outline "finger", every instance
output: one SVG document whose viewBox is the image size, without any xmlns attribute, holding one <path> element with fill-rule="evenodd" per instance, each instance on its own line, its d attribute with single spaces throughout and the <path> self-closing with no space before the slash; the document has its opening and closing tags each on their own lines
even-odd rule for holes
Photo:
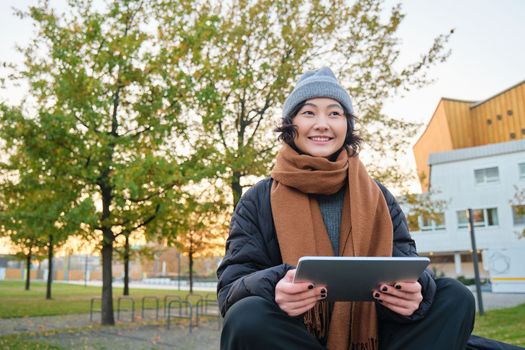
<svg viewBox="0 0 525 350">
<path fill-rule="evenodd" d="M 313 308 L 315 306 L 315 302 L 311 304 L 299 309 L 289 310 L 291 311 L 285 311 L 287 315 L 291 316 L 292 317 L 296 317 L 301 315 L 305 313 L 309 310 Z"/>
<path fill-rule="evenodd" d="M 409 293 L 392 289 L 387 292 L 378 291 L 374 291 L 372 295 L 375 299 L 385 301 L 396 304 L 414 304 L 419 305 L 423 299 L 421 292 L 415 293 Z"/>
<path fill-rule="evenodd" d="M 391 304 L 383 300 L 382 305 L 396 313 L 405 316 L 410 316 L 418 309 L 412 308 L 408 308 L 393 304 Z"/>
<path fill-rule="evenodd" d="M 325 287 L 308 288 L 313 285 L 308 285 L 306 289 L 301 292 L 297 292 L 287 293 L 288 289 L 287 290 L 285 286 L 278 289 L 276 287 L 276 294 L 275 299 L 278 304 L 280 303 L 295 302 L 308 299 L 321 300 L 327 297 L 327 292 Z"/>
<path fill-rule="evenodd" d="M 317 296 L 313 296 L 304 299 L 298 300 L 288 301 L 282 304 L 285 308 L 289 310 L 293 310 L 300 309 L 308 305 L 313 304 L 314 304 L 320 300 Z"/>
<path fill-rule="evenodd" d="M 399 281 L 393 284 L 395 289 L 405 291 L 411 293 L 418 293 L 420 292 L 422 288 L 420 283 L 416 281 Z"/>
<path fill-rule="evenodd" d="M 310 309 L 319 301 L 317 297 L 312 297 L 297 301 L 286 302 L 278 305 L 279 307 L 289 315 L 294 316 L 302 314 Z"/>
<path fill-rule="evenodd" d="M 415 285 L 411 285 L 407 288 L 407 284 L 396 284 L 392 286 L 383 284 L 378 289 L 373 291 L 378 291 L 383 294 L 387 294 L 397 296 L 401 298 L 414 299 L 416 295 L 421 294 L 421 287 L 417 281 Z"/>
<path fill-rule="evenodd" d="M 311 309 L 316 305 L 316 302 L 313 302 L 313 303 L 306 305 L 304 307 L 297 309 L 295 309 L 288 315 L 294 317 L 301 315 L 305 313 Z"/>
<path fill-rule="evenodd" d="M 414 295 L 410 294 L 411 298 L 406 298 L 408 296 L 400 297 L 393 295 L 383 293 L 378 297 L 375 293 L 374 298 L 390 304 L 400 306 L 400 307 L 411 308 L 418 307 L 422 299 L 421 295 L 414 294 Z"/>
<path fill-rule="evenodd" d="M 277 283 L 276 288 L 276 292 L 279 292 L 287 294 L 297 294 L 314 288 L 314 285 L 312 283 L 304 282 L 298 282 L 294 283 L 293 280 L 295 276 L 295 269 L 293 269 L 288 271 L 282 279 Z"/>
<path fill-rule="evenodd" d="M 285 275 L 284 278 L 287 282 L 293 282 L 295 275 L 296 269 L 290 269 L 292 270 L 288 270 Z"/>
<path fill-rule="evenodd" d="M 295 295 L 300 294 L 306 292 L 313 292 L 314 285 L 310 283 L 306 282 L 290 283 L 292 282 L 282 281 L 284 282 L 279 282 L 276 286 L 276 290 L 288 295 Z"/>
</svg>

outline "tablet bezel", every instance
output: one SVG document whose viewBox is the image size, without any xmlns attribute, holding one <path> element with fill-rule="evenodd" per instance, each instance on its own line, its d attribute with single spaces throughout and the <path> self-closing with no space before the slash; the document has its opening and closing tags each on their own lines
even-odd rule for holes
<svg viewBox="0 0 525 350">
<path fill-rule="evenodd" d="M 391 284 L 398 281 L 417 280 L 431 261 L 426 257 L 345 257 L 323 256 L 305 256 L 300 258 L 295 277 L 293 282 L 311 282 L 317 285 L 323 285 L 327 287 L 328 301 L 373 301 L 372 290 L 382 283 Z"/>
</svg>

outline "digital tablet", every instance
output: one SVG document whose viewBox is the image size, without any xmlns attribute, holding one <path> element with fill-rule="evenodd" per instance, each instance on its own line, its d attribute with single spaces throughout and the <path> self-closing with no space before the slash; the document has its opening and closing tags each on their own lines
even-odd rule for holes
<svg viewBox="0 0 525 350">
<path fill-rule="evenodd" d="M 383 283 L 390 284 L 398 281 L 411 280 L 417 280 L 429 263 L 429 259 L 425 257 L 344 257 L 322 256 L 305 256 L 300 258 L 295 277 L 293 282 L 311 282 L 317 285 L 327 285 L 327 300 L 332 301 L 373 301 L 372 290 Z"/>
</svg>

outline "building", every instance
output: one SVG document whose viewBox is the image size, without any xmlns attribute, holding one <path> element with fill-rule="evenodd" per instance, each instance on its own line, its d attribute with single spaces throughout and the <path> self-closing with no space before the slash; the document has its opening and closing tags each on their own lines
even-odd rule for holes
<svg viewBox="0 0 525 350">
<path fill-rule="evenodd" d="M 482 262 L 481 271 L 482 276 L 490 277 L 495 291 L 525 291 L 525 237 L 521 237 L 525 229 L 525 81 L 485 100 L 478 102 L 441 99 L 435 112 L 425 131 L 414 146 L 414 153 L 423 190 L 430 191 L 433 199 L 446 201 L 446 208 L 437 222 L 419 217 L 419 230 L 412 231 L 420 253 L 430 256 L 433 267 L 447 275 L 473 277 L 471 242 L 466 211 L 470 207 L 473 211 L 474 225 L 479 256 Z"/>
<path fill-rule="evenodd" d="M 432 172 L 428 162 L 430 153 L 443 152 L 465 148 L 516 140 L 525 139 L 525 80 L 483 101 L 465 101 L 447 98 L 442 98 L 425 130 L 413 147 L 417 170 L 423 192 L 427 190 L 431 180 Z"/>
</svg>

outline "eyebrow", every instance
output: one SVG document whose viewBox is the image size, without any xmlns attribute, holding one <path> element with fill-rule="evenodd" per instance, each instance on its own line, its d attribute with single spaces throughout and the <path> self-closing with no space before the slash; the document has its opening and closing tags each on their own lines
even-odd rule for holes
<svg viewBox="0 0 525 350">
<path fill-rule="evenodd" d="M 343 109 L 341 105 L 337 103 L 333 103 L 335 104 L 331 104 L 327 106 L 327 108 L 331 108 L 335 107 L 341 109 L 341 110 Z M 306 106 L 311 106 L 317 108 L 319 107 L 313 103 L 307 102 L 303 105 Z"/>
</svg>

